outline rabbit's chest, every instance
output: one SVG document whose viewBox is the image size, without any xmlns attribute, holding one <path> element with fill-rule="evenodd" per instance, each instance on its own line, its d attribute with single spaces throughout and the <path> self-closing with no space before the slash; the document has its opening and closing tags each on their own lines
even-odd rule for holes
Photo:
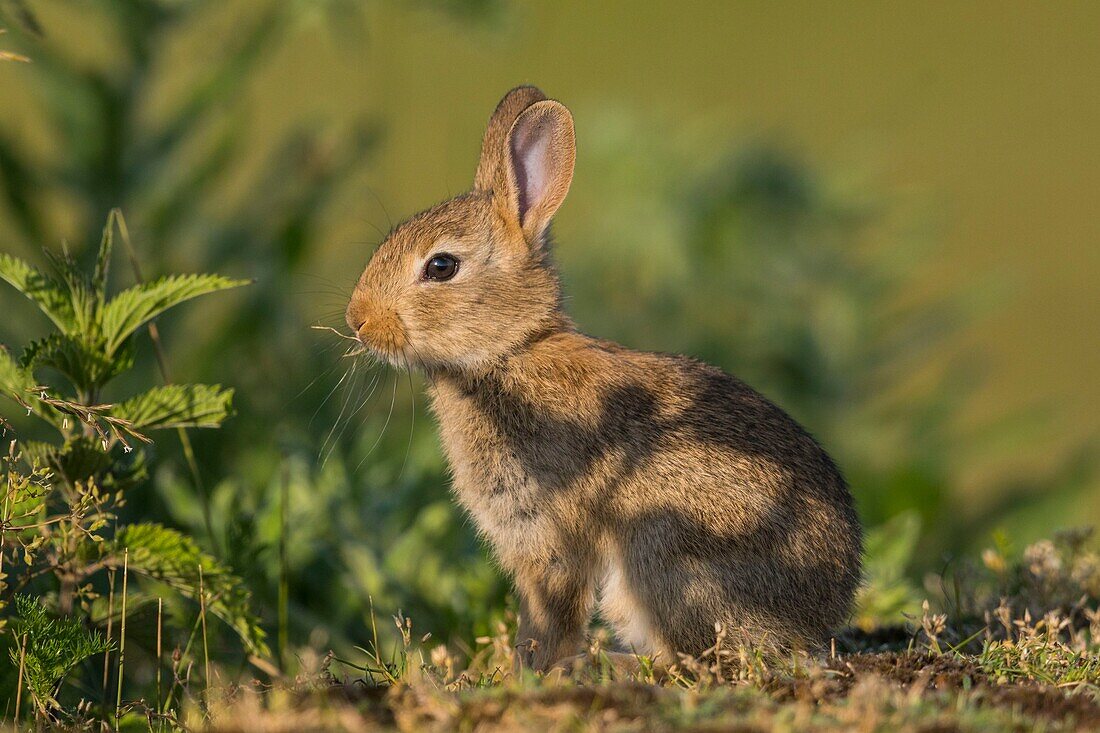
<svg viewBox="0 0 1100 733">
<path fill-rule="evenodd" d="M 502 559 L 529 557 L 545 547 L 545 536 L 553 522 L 551 517 L 556 514 L 553 499 L 547 500 L 544 488 L 499 441 L 497 436 L 483 434 L 475 438 L 469 437 L 457 438 L 457 444 L 448 448 L 448 453 L 456 456 L 452 461 L 455 494 L 458 500 L 473 518 L 479 530 L 487 536 Z"/>
<path fill-rule="evenodd" d="M 530 436 L 514 434 L 508 426 L 486 418 L 476 406 L 463 399 L 452 399 L 441 409 L 436 405 L 442 443 L 452 471 L 454 492 L 459 502 L 470 514 L 480 531 L 488 537 L 503 562 L 534 556 L 545 550 L 547 538 L 571 511 L 569 492 L 561 492 L 563 473 L 552 461 L 534 459 L 528 448 Z M 555 453 L 548 437 L 548 454 Z"/>
</svg>

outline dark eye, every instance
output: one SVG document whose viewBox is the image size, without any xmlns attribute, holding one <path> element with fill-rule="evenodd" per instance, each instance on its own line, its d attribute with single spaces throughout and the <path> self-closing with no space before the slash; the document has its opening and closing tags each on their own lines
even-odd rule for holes
<svg viewBox="0 0 1100 733">
<path fill-rule="evenodd" d="M 457 272 L 459 263 L 457 259 L 449 254 L 441 253 L 432 257 L 427 263 L 425 267 L 424 278 L 429 280 L 444 281 L 451 279 Z"/>
</svg>

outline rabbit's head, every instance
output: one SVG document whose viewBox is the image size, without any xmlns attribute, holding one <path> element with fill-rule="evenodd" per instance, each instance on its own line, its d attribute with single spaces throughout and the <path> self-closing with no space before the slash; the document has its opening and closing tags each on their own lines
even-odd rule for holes
<svg viewBox="0 0 1100 733">
<path fill-rule="evenodd" d="M 348 325 L 370 351 L 398 366 L 464 371 L 481 369 L 560 321 L 558 279 L 546 253 L 548 224 L 567 194 L 574 168 L 575 141 L 572 117 L 564 105 L 548 99 L 535 87 L 520 87 L 509 92 L 499 104 L 488 125 L 472 190 L 412 217 L 395 228 L 375 252 L 358 281 L 345 314 Z"/>
</svg>

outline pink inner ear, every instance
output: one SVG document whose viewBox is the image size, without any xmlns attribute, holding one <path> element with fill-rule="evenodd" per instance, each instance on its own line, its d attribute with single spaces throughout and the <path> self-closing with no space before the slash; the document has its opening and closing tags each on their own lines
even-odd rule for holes
<svg viewBox="0 0 1100 733">
<path fill-rule="evenodd" d="M 516 179 L 520 217 L 521 221 L 530 208 L 536 205 L 545 193 L 549 172 L 549 131 L 545 124 L 536 124 L 529 128 L 517 129 L 512 136 L 512 160 Z"/>
</svg>

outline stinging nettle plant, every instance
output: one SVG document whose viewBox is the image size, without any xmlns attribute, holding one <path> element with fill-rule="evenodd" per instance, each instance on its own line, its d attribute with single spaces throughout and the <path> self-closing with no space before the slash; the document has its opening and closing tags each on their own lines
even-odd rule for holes
<svg viewBox="0 0 1100 733">
<path fill-rule="evenodd" d="M 165 310 L 201 295 L 237 287 L 248 282 L 215 275 L 174 275 L 135 285 L 109 298 L 106 292 L 115 228 L 122 221 L 118 212 L 113 210 L 106 224 L 91 278 L 81 272 L 66 249 L 59 254 L 46 251 L 58 276 L 54 277 L 11 255 L 0 254 L 0 277 L 36 304 L 55 326 L 54 332 L 29 344 L 18 359 L 5 349 L 0 349 L 0 391 L 59 432 L 56 443 L 28 442 L 22 448 L 56 472 L 58 479 L 69 485 L 92 478 L 104 488 L 124 487 L 143 476 L 142 452 L 133 450 L 138 444 L 150 442 L 144 431 L 174 427 L 218 427 L 231 412 L 232 389 L 200 384 L 170 384 L 154 388 L 113 405 L 100 403 L 103 386 L 133 366 L 135 353 L 134 334 Z M 40 371 L 52 370 L 68 381 L 68 394 L 40 383 Z"/>
<path fill-rule="evenodd" d="M 0 647 L 7 647 L 6 657 L 19 662 L 22 684 L 31 694 L 38 712 L 54 714 L 63 709 L 56 696 L 74 665 L 57 661 L 76 660 L 110 650 L 112 625 L 166 595 L 193 601 L 194 606 L 223 620 L 234 631 L 247 654 L 265 658 L 269 653 L 260 623 L 250 609 L 249 594 L 239 579 L 186 535 L 153 523 L 121 524 L 115 511 L 125 503 L 126 493 L 146 476 L 147 432 L 164 428 L 217 427 L 231 414 L 232 389 L 200 384 L 166 384 L 114 403 L 102 402 L 103 387 L 134 365 L 135 337 L 157 316 L 184 301 L 247 283 L 215 275 L 177 275 L 137 284 L 109 297 L 108 278 L 116 228 L 125 234 L 125 223 L 116 209 L 109 215 L 91 275 L 83 274 L 67 251 L 48 253 L 56 274 L 48 274 L 11 255 L 0 253 L 0 277 L 36 304 L 54 325 L 52 333 L 27 345 L 18 357 L 0 345 L 0 393 L 54 431 L 54 440 L 14 440 L 11 426 L 0 417 L 5 440 L 0 505 Z M 114 593 L 126 575 L 131 581 L 124 599 Z M 95 629 L 106 625 L 107 634 L 102 638 Z M 5 617 L 14 611 L 16 618 L 10 625 Z"/>
</svg>

